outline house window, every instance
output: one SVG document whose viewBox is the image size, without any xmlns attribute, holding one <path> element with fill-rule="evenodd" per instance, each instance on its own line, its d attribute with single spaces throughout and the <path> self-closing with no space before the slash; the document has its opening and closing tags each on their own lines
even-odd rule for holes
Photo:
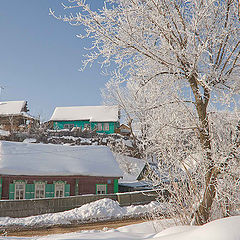
<svg viewBox="0 0 240 240">
<path fill-rule="evenodd" d="M 97 125 L 97 129 L 98 131 L 102 131 L 102 123 L 98 123 Z"/>
<path fill-rule="evenodd" d="M 64 192 L 65 184 L 61 182 L 59 183 L 55 183 L 55 197 L 64 197 Z"/>
<path fill-rule="evenodd" d="M 35 198 L 45 198 L 45 183 L 35 183 Z"/>
<path fill-rule="evenodd" d="M 74 126 L 74 124 L 64 124 L 64 129 L 70 129 L 71 130 Z"/>
<path fill-rule="evenodd" d="M 104 123 L 103 130 L 105 131 L 109 131 L 109 123 Z"/>
<path fill-rule="evenodd" d="M 89 130 L 90 130 L 90 124 L 88 123 L 84 123 L 84 129 Z"/>
<path fill-rule="evenodd" d="M 18 182 L 16 183 L 15 184 L 15 198 L 16 200 L 25 199 L 25 183 L 23 182 Z"/>
<path fill-rule="evenodd" d="M 107 185 L 105 184 L 97 184 L 96 187 L 96 193 L 99 194 L 107 194 Z"/>
</svg>

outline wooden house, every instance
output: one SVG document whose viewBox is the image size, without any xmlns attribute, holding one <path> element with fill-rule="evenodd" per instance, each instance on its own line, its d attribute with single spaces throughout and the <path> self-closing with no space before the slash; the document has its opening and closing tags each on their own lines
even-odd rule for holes
<svg viewBox="0 0 240 240">
<path fill-rule="evenodd" d="M 105 146 L 69 146 L 45 144 L 23 143 L 1 141 L 0 144 L 0 199 L 12 199 L 16 200 L 23 199 L 48 198 L 72 196 L 84 194 L 105 194 L 118 192 L 118 179 L 121 177 L 122 173 L 111 151 Z"/>
<path fill-rule="evenodd" d="M 6 131 L 10 131 L 10 132 L 19 130 L 20 129 L 25 127 L 26 128 L 30 127 L 38 122 L 39 122 L 39 120 L 31 116 L 27 113 L 29 111 L 27 107 L 27 101 L 8 101 L 6 102 L 0 102 L 0 128 Z"/>
<path fill-rule="evenodd" d="M 110 134 L 115 132 L 115 129 L 119 128 L 120 114 L 118 106 L 75 106 L 73 107 L 56 107 L 54 112 L 50 120 L 53 122 L 53 127 L 55 130 L 66 129 L 70 129 L 70 130 L 74 127 L 80 128 L 81 130 L 85 130 L 96 131 L 97 133 L 101 133 Z"/>
</svg>

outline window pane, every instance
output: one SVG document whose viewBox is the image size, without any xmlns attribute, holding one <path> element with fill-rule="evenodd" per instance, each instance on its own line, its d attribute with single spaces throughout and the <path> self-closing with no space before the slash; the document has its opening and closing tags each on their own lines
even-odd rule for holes
<svg viewBox="0 0 240 240">
<path fill-rule="evenodd" d="M 35 186 L 35 198 L 44 198 L 45 196 L 45 184 L 43 183 L 36 183 Z"/>
<path fill-rule="evenodd" d="M 24 193 L 21 189 L 20 194 L 20 199 L 24 199 Z"/>
<path fill-rule="evenodd" d="M 109 129 L 109 123 L 104 123 L 104 131 L 108 131 Z"/>
<path fill-rule="evenodd" d="M 84 129 L 89 130 L 90 130 L 90 124 L 86 123 L 84 125 Z"/>
<path fill-rule="evenodd" d="M 97 185 L 97 193 L 100 194 L 106 194 L 106 185 Z"/>
<path fill-rule="evenodd" d="M 97 124 L 97 129 L 98 131 L 102 131 L 102 124 L 100 123 Z"/>
<path fill-rule="evenodd" d="M 19 199 L 19 191 L 16 191 L 16 199 Z"/>
<path fill-rule="evenodd" d="M 64 190 L 65 184 L 63 183 L 56 183 L 55 186 L 55 197 L 64 197 Z"/>
</svg>

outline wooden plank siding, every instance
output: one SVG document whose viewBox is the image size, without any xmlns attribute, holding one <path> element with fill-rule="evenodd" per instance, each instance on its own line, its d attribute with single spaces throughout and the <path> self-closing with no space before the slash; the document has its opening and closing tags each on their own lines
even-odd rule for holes
<svg viewBox="0 0 240 240">
<path fill-rule="evenodd" d="M 97 133 L 100 133 L 111 134 L 115 132 L 115 128 L 116 130 L 119 126 L 119 122 L 91 122 L 87 120 L 77 120 L 75 121 L 53 121 L 53 125 L 55 130 L 59 130 L 64 129 L 64 125 L 69 124 L 73 125 L 74 127 L 78 127 L 82 129 L 83 131 L 85 124 L 87 124 L 90 126 L 90 130 L 96 130 Z M 109 130 L 104 130 L 104 123 L 108 123 L 109 125 Z M 97 130 L 97 126 L 99 123 L 102 124 L 102 130 Z"/>
<path fill-rule="evenodd" d="M 14 199 L 15 187 L 15 183 L 19 181 L 25 182 L 25 199 L 31 199 L 35 198 L 35 186 L 34 186 L 36 182 L 45 182 L 45 198 L 54 198 L 54 184 L 60 181 L 65 183 L 65 192 L 64 196 L 73 196 L 85 194 L 96 194 L 96 184 L 107 184 L 107 194 L 117 193 L 117 187 L 118 177 L 111 177 L 89 176 L 30 176 L 8 175 L 2 175 L 0 178 L 1 187 L 0 190 L 1 191 L 0 195 L 2 200 Z"/>
</svg>

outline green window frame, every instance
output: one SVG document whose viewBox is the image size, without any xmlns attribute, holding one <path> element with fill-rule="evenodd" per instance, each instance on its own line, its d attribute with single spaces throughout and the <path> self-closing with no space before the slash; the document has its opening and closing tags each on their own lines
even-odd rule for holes
<svg viewBox="0 0 240 240">
<path fill-rule="evenodd" d="M 96 194 L 107 194 L 107 184 L 96 184 Z"/>
</svg>

